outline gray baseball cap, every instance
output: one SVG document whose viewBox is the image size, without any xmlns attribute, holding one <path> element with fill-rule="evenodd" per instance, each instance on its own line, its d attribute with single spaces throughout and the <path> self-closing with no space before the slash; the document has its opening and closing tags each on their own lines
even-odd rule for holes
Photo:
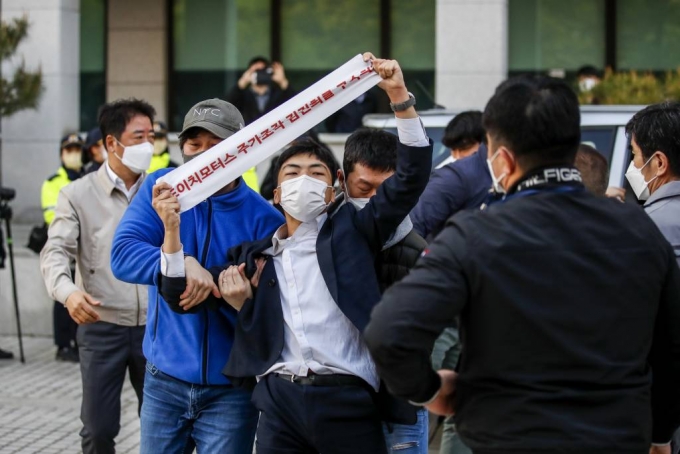
<svg viewBox="0 0 680 454">
<path fill-rule="evenodd" d="M 202 128 L 211 132 L 222 139 L 226 139 L 244 127 L 244 120 L 239 110 L 233 105 L 223 100 L 217 98 L 213 98 L 199 102 L 191 108 L 184 118 L 183 127 L 180 134 L 180 138 L 191 128 L 197 127 Z"/>
</svg>

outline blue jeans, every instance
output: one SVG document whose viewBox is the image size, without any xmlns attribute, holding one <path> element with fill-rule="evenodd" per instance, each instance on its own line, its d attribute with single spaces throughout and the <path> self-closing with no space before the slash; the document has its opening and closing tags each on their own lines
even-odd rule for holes
<svg viewBox="0 0 680 454">
<path fill-rule="evenodd" d="M 199 454 L 219 453 L 234 454 L 251 454 L 258 420 L 258 413 L 250 401 L 251 394 L 240 389 L 229 386 L 208 386 L 192 384 L 178 380 L 165 374 L 151 364 L 147 362 L 144 386 L 144 397 L 141 412 L 141 437 L 140 454 L 177 454 L 192 453 L 195 446 Z"/>
<path fill-rule="evenodd" d="M 417 422 L 413 425 L 407 425 L 383 423 L 383 427 L 388 453 L 393 454 L 428 454 L 428 412 L 423 408 L 418 410 L 417 415 Z"/>
</svg>

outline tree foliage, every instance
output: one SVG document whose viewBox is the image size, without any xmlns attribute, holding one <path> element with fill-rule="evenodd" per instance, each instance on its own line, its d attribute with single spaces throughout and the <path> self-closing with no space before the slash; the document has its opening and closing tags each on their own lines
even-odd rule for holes
<svg viewBox="0 0 680 454">
<path fill-rule="evenodd" d="M 649 72 L 640 73 L 635 71 L 627 71 L 617 72 L 607 69 L 601 82 L 589 91 L 579 93 L 580 104 L 629 105 L 645 105 L 657 103 L 666 100 L 680 100 L 680 70 L 667 72 L 664 76 L 656 76 Z"/>
<path fill-rule="evenodd" d="M 42 73 L 40 69 L 34 72 L 26 70 L 23 59 L 16 67 L 10 77 L 3 76 L 0 80 L 0 116 L 7 117 L 23 109 L 36 108 L 43 90 L 42 81 Z M 1 21 L 0 26 L 0 59 L 4 61 L 13 57 L 20 43 L 28 34 L 29 23 L 27 17 L 16 18 L 9 22 Z"/>
</svg>

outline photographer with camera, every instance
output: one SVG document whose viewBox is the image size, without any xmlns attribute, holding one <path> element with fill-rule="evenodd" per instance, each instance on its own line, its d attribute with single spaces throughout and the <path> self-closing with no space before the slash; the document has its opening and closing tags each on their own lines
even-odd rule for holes
<svg viewBox="0 0 680 454">
<path fill-rule="evenodd" d="M 259 118 L 282 104 L 297 94 L 291 87 L 284 71 L 283 65 L 278 62 L 271 63 L 263 57 L 259 56 L 250 60 L 248 68 L 242 75 L 237 84 L 227 96 L 227 101 L 234 105 L 242 114 L 246 124 L 250 124 Z"/>
</svg>

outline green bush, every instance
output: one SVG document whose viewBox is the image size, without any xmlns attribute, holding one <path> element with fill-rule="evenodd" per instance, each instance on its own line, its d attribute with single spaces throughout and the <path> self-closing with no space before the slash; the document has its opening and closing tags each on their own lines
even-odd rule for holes
<svg viewBox="0 0 680 454">
<path fill-rule="evenodd" d="M 669 72 L 661 79 L 650 73 L 639 73 L 635 71 L 625 72 L 617 72 L 607 69 L 601 82 L 588 92 L 579 92 L 579 100 L 581 104 L 626 105 L 644 105 L 656 103 L 669 99 L 680 100 L 680 69 L 674 72 Z"/>
</svg>

